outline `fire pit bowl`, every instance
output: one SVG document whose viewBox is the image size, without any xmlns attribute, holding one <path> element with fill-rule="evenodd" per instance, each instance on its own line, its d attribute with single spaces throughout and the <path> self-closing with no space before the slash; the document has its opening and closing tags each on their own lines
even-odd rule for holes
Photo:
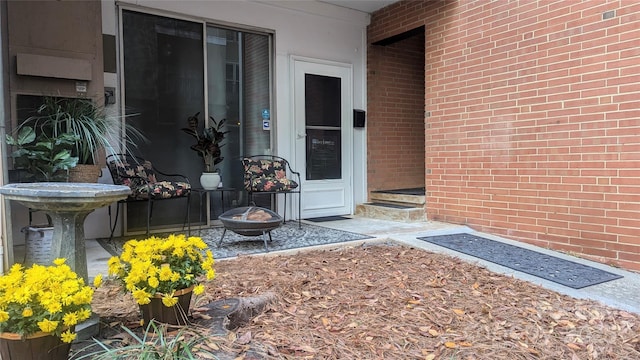
<svg viewBox="0 0 640 360">
<path fill-rule="evenodd" d="M 256 207 L 241 207 L 232 209 L 220 215 L 218 218 L 222 223 L 225 228 L 217 246 L 221 245 L 227 230 L 232 231 L 240 235 L 247 236 L 263 236 L 265 248 L 268 252 L 266 235 L 271 242 L 271 231 L 281 226 L 283 222 L 283 218 L 278 214 L 266 208 Z"/>
<path fill-rule="evenodd" d="M 283 221 L 282 217 L 278 214 L 268 209 L 259 207 L 238 207 L 230 210 L 218 216 L 225 228 L 241 235 L 248 236 L 255 236 L 262 235 L 265 231 L 267 232 L 280 227 Z"/>
</svg>

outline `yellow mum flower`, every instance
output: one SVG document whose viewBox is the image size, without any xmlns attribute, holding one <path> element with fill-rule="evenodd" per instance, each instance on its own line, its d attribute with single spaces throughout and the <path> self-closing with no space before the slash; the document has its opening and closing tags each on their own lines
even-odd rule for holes
<svg viewBox="0 0 640 360">
<path fill-rule="evenodd" d="M 193 292 L 195 295 L 199 295 L 203 293 L 205 289 L 203 285 L 199 284 L 194 287 Z"/>
<path fill-rule="evenodd" d="M 81 322 L 90 318 L 91 316 L 91 310 L 86 308 L 78 311 L 78 322 Z"/>
<path fill-rule="evenodd" d="M 215 278 L 215 270 L 208 270 L 206 276 L 207 280 L 211 280 Z"/>
<path fill-rule="evenodd" d="M 163 295 L 162 302 L 166 307 L 171 307 L 178 303 L 178 298 L 173 296 L 173 293 L 169 294 Z"/>
<path fill-rule="evenodd" d="M 120 270 L 122 269 L 122 265 L 119 258 L 116 256 L 112 257 L 108 260 L 108 274 L 111 275 L 115 275 L 119 274 Z"/>
<path fill-rule="evenodd" d="M 33 315 L 33 311 L 29 306 L 22 311 L 22 316 L 25 317 L 31 317 Z"/>
<path fill-rule="evenodd" d="M 8 312 L 0 310 L 0 322 L 4 322 L 8 320 L 9 319 L 9 315 Z"/>
<path fill-rule="evenodd" d="M 65 258 L 56 258 L 53 262 L 55 265 L 60 266 L 64 264 L 65 264 L 66 260 Z"/>
<path fill-rule="evenodd" d="M 61 340 L 66 343 L 70 343 L 76 339 L 77 335 L 76 333 L 69 332 L 71 331 L 69 329 L 61 334 Z"/>
<path fill-rule="evenodd" d="M 171 279 L 173 273 L 171 269 L 168 265 L 163 265 L 160 270 L 159 275 L 160 282 L 161 281 L 166 281 Z"/>
<path fill-rule="evenodd" d="M 154 277 L 149 277 L 148 282 L 149 286 L 150 286 L 155 289 L 156 288 L 158 287 L 159 283 L 159 282 L 158 278 Z"/>
<path fill-rule="evenodd" d="M 60 302 L 56 301 L 51 301 L 53 302 L 48 303 L 46 307 L 45 307 L 48 312 L 52 314 L 56 314 L 62 311 L 62 305 Z"/>
<path fill-rule="evenodd" d="M 79 292 L 75 293 L 71 300 L 71 303 L 78 305 L 90 304 L 92 300 L 94 292 L 93 288 L 87 287 L 83 287 Z"/>
<path fill-rule="evenodd" d="M 10 269 L 10 273 L 12 273 L 21 272 L 23 268 L 22 264 L 18 263 L 17 263 L 13 265 L 12 265 Z"/>
<path fill-rule="evenodd" d="M 185 256 L 184 255 L 184 249 L 182 248 L 177 248 L 173 250 L 172 255 L 179 257 Z"/>
<path fill-rule="evenodd" d="M 41 331 L 48 333 L 51 332 L 55 331 L 57 327 L 59 322 L 57 321 L 51 321 L 47 319 L 45 319 L 41 321 L 37 323 L 37 324 Z"/>
<path fill-rule="evenodd" d="M 78 324 L 79 321 L 78 316 L 75 312 L 70 312 L 72 313 L 68 313 L 63 316 L 63 321 L 64 325 L 68 326 L 72 326 Z"/>
<path fill-rule="evenodd" d="M 20 304 L 26 304 L 31 300 L 31 296 L 32 292 L 28 288 L 24 287 L 23 288 L 17 289 L 15 291 L 12 296 L 12 301 L 14 301 Z"/>
<path fill-rule="evenodd" d="M 139 305 L 142 305 L 150 303 L 150 299 L 151 295 L 142 289 L 135 289 L 132 293 L 133 296 L 136 301 Z"/>
<path fill-rule="evenodd" d="M 102 274 L 99 274 L 94 278 L 93 283 L 94 287 L 98 288 L 99 287 L 101 286 L 103 279 Z"/>
<path fill-rule="evenodd" d="M 176 272 L 174 272 L 173 274 L 172 272 L 171 280 L 172 282 L 176 282 L 180 280 L 180 274 Z"/>
</svg>

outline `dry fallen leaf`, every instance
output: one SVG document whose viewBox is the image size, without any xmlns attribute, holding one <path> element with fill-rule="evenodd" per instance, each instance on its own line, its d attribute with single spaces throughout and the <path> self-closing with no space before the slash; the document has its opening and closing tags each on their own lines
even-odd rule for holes
<svg viewBox="0 0 640 360">
<path fill-rule="evenodd" d="M 566 345 L 573 350 L 580 350 L 581 348 L 581 346 L 577 344 L 573 343 L 570 343 Z"/>
<path fill-rule="evenodd" d="M 236 343 L 241 345 L 245 345 L 250 343 L 252 339 L 252 333 L 249 331 L 244 334 L 236 339 Z"/>
</svg>

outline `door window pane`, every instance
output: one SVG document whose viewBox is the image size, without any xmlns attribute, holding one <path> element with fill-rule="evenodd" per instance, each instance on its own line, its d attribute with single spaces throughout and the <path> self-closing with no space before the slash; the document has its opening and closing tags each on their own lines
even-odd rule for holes
<svg viewBox="0 0 640 360">
<path fill-rule="evenodd" d="M 194 140 L 179 129 L 187 126 L 187 118 L 197 112 L 204 113 L 204 79 L 203 28 L 201 23 L 192 22 L 124 10 L 123 14 L 124 84 L 126 113 L 138 115 L 128 118 L 136 128 L 143 132 L 150 142 L 138 145 L 137 152 L 164 172 L 185 174 L 196 186 L 203 168 L 202 161 L 190 147 Z M 154 203 L 152 225 L 182 225 L 185 214 L 176 201 L 159 201 Z M 128 232 L 146 228 L 146 203 L 134 203 L 128 205 L 127 218 Z M 191 212 L 193 221 L 198 219 L 198 210 L 194 207 Z M 197 201 L 191 204 L 197 207 Z"/>
<path fill-rule="evenodd" d="M 307 129 L 307 169 L 306 178 L 310 180 L 337 179 L 341 179 L 341 134 L 340 130 L 331 130 Z"/>
<path fill-rule="evenodd" d="M 309 74 L 305 74 L 305 81 L 306 157 L 306 180 L 341 179 L 341 160 L 341 78 Z"/>
</svg>

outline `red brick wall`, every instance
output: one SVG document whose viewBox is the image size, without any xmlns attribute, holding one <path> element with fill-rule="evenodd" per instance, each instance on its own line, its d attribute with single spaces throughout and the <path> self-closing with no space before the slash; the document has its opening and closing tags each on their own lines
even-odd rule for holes
<svg viewBox="0 0 640 360">
<path fill-rule="evenodd" d="M 429 218 L 468 225 L 476 229 L 547 247 L 574 252 L 640 271 L 640 46 L 640 3 L 635 1 L 558 1 L 404 1 L 374 13 L 369 31 L 369 41 L 373 42 L 425 24 L 426 109 L 430 114 L 426 131 L 427 207 Z"/>
<path fill-rule="evenodd" d="M 425 165 L 424 148 L 425 144 L 424 129 L 424 35 L 417 35 L 387 46 L 375 45 L 369 46 L 368 53 L 368 117 L 367 121 L 368 153 L 368 190 L 373 190 L 424 187 Z"/>
</svg>

